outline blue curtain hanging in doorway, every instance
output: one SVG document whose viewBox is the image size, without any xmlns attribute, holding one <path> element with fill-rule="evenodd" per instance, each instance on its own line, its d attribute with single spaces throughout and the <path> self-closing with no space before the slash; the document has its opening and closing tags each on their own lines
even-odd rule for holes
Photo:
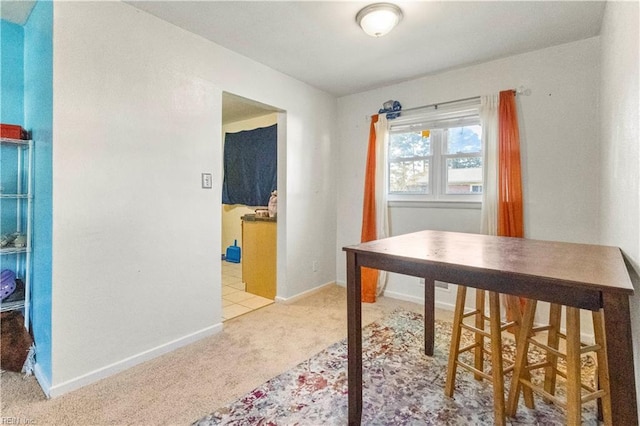
<svg viewBox="0 0 640 426">
<path fill-rule="evenodd" d="M 277 124 L 271 126 L 257 129 L 225 134 L 224 157 L 223 161 L 224 167 L 224 175 L 222 193 L 222 204 L 243 204 L 249 206 L 267 206 L 271 192 L 277 188 Z"/>
</svg>

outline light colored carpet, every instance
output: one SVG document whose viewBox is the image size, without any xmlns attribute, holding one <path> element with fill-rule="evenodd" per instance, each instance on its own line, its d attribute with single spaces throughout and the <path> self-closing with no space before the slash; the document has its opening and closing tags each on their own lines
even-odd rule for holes
<svg viewBox="0 0 640 426">
<path fill-rule="evenodd" d="M 271 378 L 290 369 L 330 345 L 346 337 L 346 289 L 338 286 L 329 286 L 316 293 L 289 304 L 277 303 L 225 322 L 223 332 L 132 368 L 126 371 L 57 398 L 46 400 L 33 376 L 25 378 L 16 373 L 3 373 L 1 380 L 1 416 L 22 419 L 22 425 L 28 418 L 40 425 L 116 425 L 133 424 L 156 425 L 186 425 L 208 414 L 215 408 L 234 400 Z M 398 307 L 421 313 L 424 308 L 420 305 L 382 297 L 376 304 L 363 304 L 363 326 L 387 315 Z M 451 319 L 450 313 L 438 311 L 437 318 Z"/>
<path fill-rule="evenodd" d="M 390 315 L 363 328 L 363 364 L 362 424 L 369 426 L 405 425 L 410 426 L 441 426 L 491 425 L 495 422 L 493 388 L 488 380 L 476 381 L 471 373 L 462 369 L 457 376 L 453 398 L 448 398 L 444 392 L 450 348 L 452 326 L 450 322 L 435 321 L 434 357 L 424 355 L 424 317 L 420 314 L 399 309 Z M 347 386 L 347 341 L 342 339 L 290 370 L 273 378 L 229 404 L 218 408 L 192 426 L 312 425 L 340 426 L 348 423 Z M 543 402 L 539 396 L 535 395 L 535 409 L 527 409 L 521 397 L 516 417 L 504 419 L 508 425 L 566 425 L 565 411 L 554 405 Z M 597 425 L 595 401 L 591 401 L 582 407 L 584 425 Z M 501 347 L 507 358 L 513 357 L 515 350 L 515 340 L 504 337 Z M 536 363 L 543 361 L 546 355 L 535 347 L 529 353 L 530 361 Z M 593 357 L 583 357 L 583 371 L 593 374 L 595 365 Z M 539 386 L 544 383 L 544 370 L 534 370 L 530 379 Z M 474 343 L 474 335 L 464 329 L 461 346 L 468 346 Z M 558 379 L 556 395 L 566 395 L 565 380 Z M 468 364 L 473 364 L 473 354 L 465 353 L 460 356 Z M 488 353 L 484 357 L 487 367 L 491 360 Z M 559 367 L 566 371 L 563 361 Z M 485 341 L 487 350 L 491 346 Z"/>
</svg>

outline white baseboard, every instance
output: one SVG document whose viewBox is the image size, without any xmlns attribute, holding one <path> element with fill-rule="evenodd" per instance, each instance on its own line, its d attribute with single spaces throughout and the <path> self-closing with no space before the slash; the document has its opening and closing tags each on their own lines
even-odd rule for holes
<svg viewBox="0 0 640 426">
<path fill-rule="evenodd" d="M 308 296 L 318 292 L 327 287 L 336 284 L 336 281 L 331 281 L 311 289 L 298 294 L 288 298 L 277 296 L 275 299 L 276 302 L 281 303 L 291 303 Z"/>
<path fill-rule="evenodd" d="M 424 303 L 424 297 L 420 297 L 398 292 L 385 290 L 383 293 L 383 297 L 388 297 L 393 299 L 407 301 L 423 305 Z M 450 311 L 454 311 L 455 308 L 455 304 L 450 303 L 437 300 L 440 289 L 436 287 L 436 297 L 435 306 L 441 309 Z M 335 284 L 346 288 L 346 283 L 342 281 L 337 281 Z"/>
<path fill-rule="evenodd" d="M 47 398 L 51 398 L 50 393 L 51 386 L 45 374 L 42 369 L 41 365 L 36 362 L 34 369 L 34 375 L 36 379 L 44 393 Z"/>
<path fill-rule="evenodd" d="M 391 291 L 386 291 L 382 294 L 386 297 L 393 298 L 393 299 L 407 301 L 419 304 L 424 305 L 424 298 Z M 445 302 L 437 300 L 437 292 L 436 294 L 435 307 L 441 309 L 449 311 L 454 311 L 455 305 Z"/>
<path fill-rule="evenodd" d="M 219 333 L 223 330 L 223 324 L 219 323 L 167 343 L 145 351 L 78 377 L 52 386 L 48 386 L 49 390 L 48 396 L 52 398 L 62 395 L 120 372 L 139 364 L 187 345 L 206 337 Z"/>
</svg>

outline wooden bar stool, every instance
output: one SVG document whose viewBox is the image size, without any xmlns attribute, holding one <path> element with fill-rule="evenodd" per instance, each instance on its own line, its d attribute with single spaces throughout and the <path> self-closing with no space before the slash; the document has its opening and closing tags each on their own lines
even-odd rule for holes
<svg viewBox="0 0 640 426">
<path fill-rule="evenodd" d="M 484 290 L 476 289 L 476 300 L 475 309 L 465 313 L 465 306 L 467 287 L 459 285 L 457 295 L 453 324 L 451 345 L 445 389 L 445 395 L 453 398 L 457 368 L 461 367 L 472 372 L 476 380 L 488 379 L 492 384 L 494 400 L 494 421 L 496 425 L 505 425 L 505 400 L 504 375 L 514 369 L 512 365 L 504 366 L 502 352 L 502 332 L 510 327 L 519 327 L 519 309 L 514 321 L 502 322 L 500 314 L 500 294 L 495 292 L 487 292 L 489 296 L 489 316 L 486 315 Z M 474 333 L 474 343 L 464 347 L 460 347 L 462 328 Z M 460 355 L 466 352 L 473 352 L 473 365 L 466 363 L 460 359 Z M 491 361 L 491 374 L 484 371 L 484 354 L 489 354 Z M 474 317 L 473 325 L 464 322 L 465 318 Z M 485 348 L 485 338 L 490 339 L 490 351 Z M 532 392 L 525 392 L 525 398 L 529 399 L 533 399 Z M 485 329 L 488 321 L 490 330 Z"/>
<path fill-rule="evenodd" d="M 529 389 L 541 395 L 547 401 L 564 408 L 566 412 L 568 425 L 580 425 L 582 404 L 595 399 L 600 399 L 603 420 L 606 425 L 612 425 L 606 344 L 602 311 L 592 311 L 595 344 L 587 345 L 580 342 L 580 309 L 566 306 L 566 335 L 560 332 L 562 305 L 550 304 L 549 324 L 537 327 L 533 326 L 537 301 L 528 299 L 525 308 L 516 351 L 516 361 L 507 406 L 507 414 L 513 417 L 516 413 L 520 390 Z M 581 354 L 595 352 L 597 362 L 595 388 L 582 383 L 581 366 Z M 527 356 L 530 343 L 547 352 L 545 361 L 531 364 Z M 557 375 L 566 378 L 566 402 L 555 395 Z M 535 386 L 530 379 L 530 371 L 545 368 L 544 386 Z M 544 330 L 548 331 L 547 344 L 542 343 L 529 336 Z M 566 374 L 557 368 L 558 358 L 566 360 Z M 560 337 L 566 340 L 566 352 L 560 352 L 559 347 Z M 534 408 L 533 403 L 525 400 L 525 405 L 529 408 Z M 584 396 L 582 389 L 586 391 Z"/>
</svg>

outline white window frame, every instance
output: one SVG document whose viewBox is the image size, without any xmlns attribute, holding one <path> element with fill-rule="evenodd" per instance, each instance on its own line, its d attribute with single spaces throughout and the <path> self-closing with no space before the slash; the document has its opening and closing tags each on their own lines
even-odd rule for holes
<svg viewBox="0 0 640 426">
<path fill-rule="evenodd" d="M 479 114 L 479 100 L 473 100 L 453 104 L 449 104 L 443 107 L 423 112 L 417 112 L 405 115 L 390 121 L 390 133 L 400 133 L 415 130 L 431 130 L 431 150 L 429 168 L 429 193 L 398 193 L 388 192 L 388 201 L 393 204 L 400 202 L 427 202 L 482 203 L 482 193 L 471 193 L 467 194 L 447 193 L 447 159 L 459 157 L 464 158 L 476 156 L 482 158 L 482 150 L 478 153 L 466 153 L 444 154 L 445 142 L 444 134 L 432 130 L 475 125 L 481 125 Z M 390 156 L 386 162 L 389 169 L 391 162 Z"/>
</svg>

